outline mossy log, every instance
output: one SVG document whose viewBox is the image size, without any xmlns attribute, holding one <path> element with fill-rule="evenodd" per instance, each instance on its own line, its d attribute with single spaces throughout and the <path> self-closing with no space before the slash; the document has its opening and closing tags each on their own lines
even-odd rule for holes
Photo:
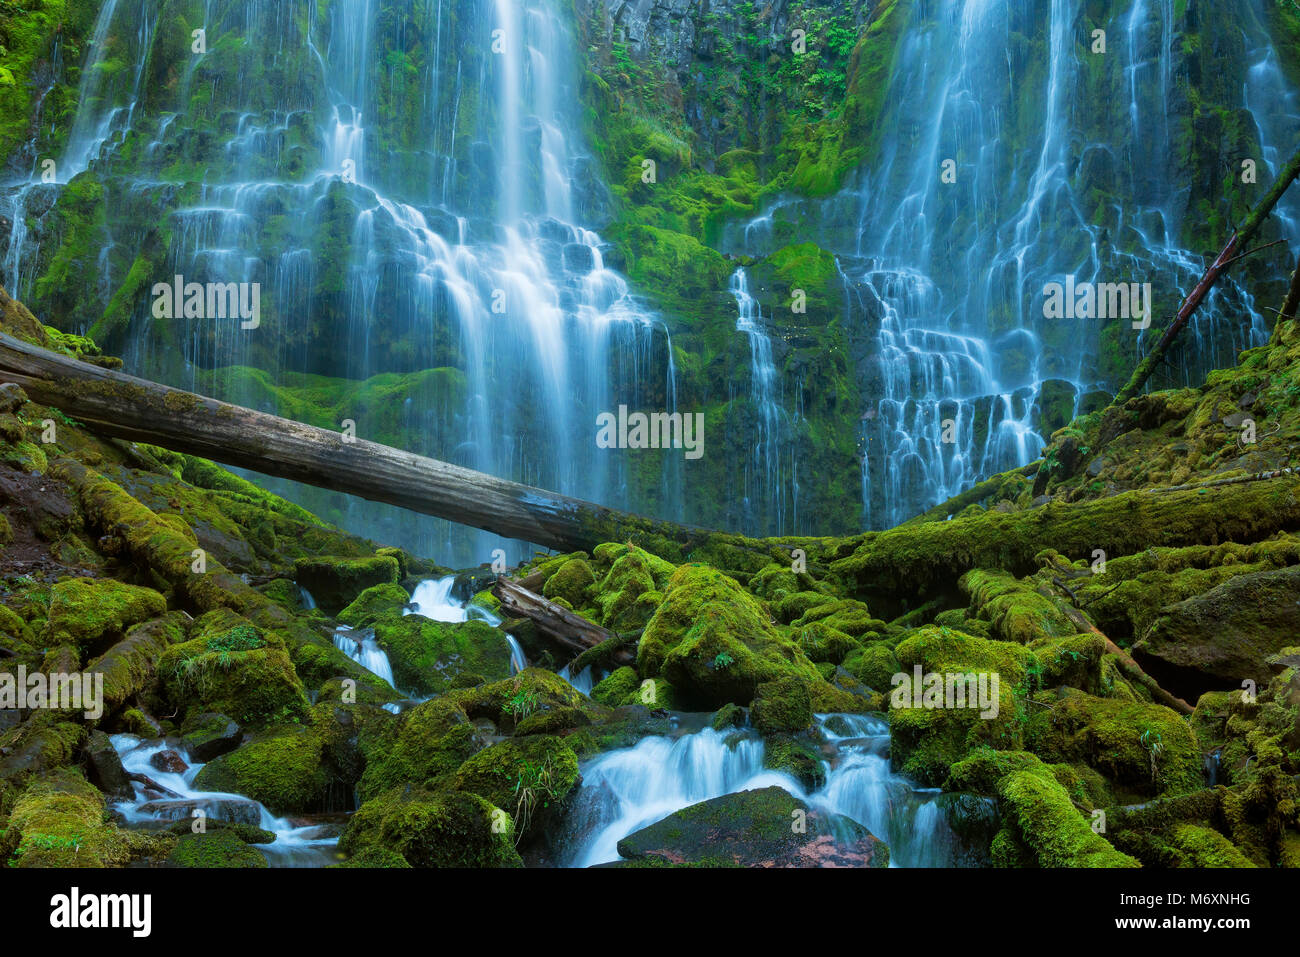
<svg viewBox="0 0 1300 957">
<path fill-rule="evenodd" d="M 618 638 L 615 634 L 593 623 L 560 605 L 524 588 L 510 579 L 499 578 L 493 588 L 493 592 L 500 601 L 502 611 L 511 617 L 524 617 L 533 621 L 541 632 L 568 649 L 581 653 Z M 629 649 L 621 649 L 611 657 L 616 665 L 629 665 L 634 663 L 634 656 Z"/>
<path fill-rule="evenodd" d="M 668 541 L 683 547 L 710 539 L 710 531 L 629 513 L 491 476 L 474 470 L 180 390 L 73 359 L 0 333 L 0 380 L 16 382 L 36 401 L 55 407 L 102 434 L 155 445 L 266 474 L 355 495 L 559 550 L 590 550 L 602 542 L 631 540 L 653 545 Z"/>
<path fill-rule="evenodd" d="M 930 594 L 951 590 L 960 576 L 972 568 L 1004 569 L 1019 577 L 1036 570 L 1035 555 L 1050 548 L 1073 560 L 1090 556 L 1095 549 L 1103 549 L 1109 558 L 1134 554 L 1150 548 L 1258 542 L 1279 532 L 1300 530 L 1300 477 L 1287 474 L 1241 484 L 1209 485 L 1177 491 L 1153 490 L 1128 492 L 1093 501 L 1073 503 L 1050 503 L 1025 511 L 1003 513 L 991 511 L 950 521 L 908 525 L 864 537 L 853 553 L 834 562 L 831 569 L 860 592 Z"/>
</svg>

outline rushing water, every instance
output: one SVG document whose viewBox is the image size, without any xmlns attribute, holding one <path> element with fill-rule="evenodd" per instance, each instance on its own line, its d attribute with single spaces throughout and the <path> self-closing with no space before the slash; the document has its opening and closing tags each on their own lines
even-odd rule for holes
<svg viewBox="0 0 1300 957">
<path fill-rule="evenodd" d="M 1171 0 L 1133 0 L 1112 4 L 1106 53 L 1094 53 L 1088 27 L 1097 13 L 1079 0 L 944 0 L 897 6 L 905 18 L 880 118 L 872 130 L 879 149 L 840 195 L 820 204 L 783 196 L 750 222 L 729 228 L 725 245 L 751 255 L 764 255 L 796 235 L 837 251 L 851 331 L 859 348 L 863 523 L 883 529 L 956 494 L 984 476 L 1034 460 L 1045 444 L 1044 408 L 1054 410 L 1052 429 L 1116 388 L 1148 334 L 1125 318 L 1048 318 L 1043 291 L 1047 283 L 1152 283 L 1151 326 L 1157 329 L 1201 273 L 1208 249 L 1186 248 L 1185 226 L 1204 222 L 1204 209 L 1190 208 L 1187 160 L 1185 52 L 1192 41 L 1179 33 L 1189 13 Z M 1243 51 L 1225 50 L 1228 105 L 1246 118 L 1245 142 L 1224 166 L 1238 171 L 1244 155 L 1259 159 L 1258 183 L 1269 184 L 1300 133 L 1300 102 L 1284 75 L 1264 24 L 1267 0 L 1226 0 L 1219 12 Z M 1158 384 L 1191 383 L 1208 369 L 1232 364 L 1238 351 L 1266 340 L 1271 318 L 1239 283 L 1239 274 L 1217 285 Z M 1296 241 L 1300 199 L 1291 194 L 1273 217 L 1282 236 Z M 1276 252 L 1276 271 L 1285 276 L 1287 255 Z M 1256 198 L 1266 186 L 1235 185 Z M 1215 29 L 1202 17 L 1202 36 Z"/>
<path fill-rule="evenodd" d="M 685 807 L 730 793 L 777 785 L 814 807 L 852 818 L 890 846 L 892 866 L 951 866 L 956 860 L 958 842 L 934 802 L 939 792 L 917 788 L 890 770 L 888 726 L 878 719 L 854 715 L 818 715 L 819 725 L 837 753 L 827 764 L 826 785 L 810 793 L 787 774 L 763 768 L 764 742 L 749 733 L 734 741 L 735 731 L 721 732 L 708 728 L 676 737 L 654 736 L 642 739 L 635 746 L 603 754 L 582 765 L 583 782 L 569 817 L 570 827 L 583 838 L 564 863 L 581 867 L 618 860 L 617 843 L 628 835 Z"/>
<path fill-rule="evenodd" d="M 273 867 L 317 867 L 333 863 L 337 837 L 327 835 L 325 825 L 296 825 L 286 818 L 277 818 L 261 804 L 241 795 L 197 790 L 192 783 L 204 765 L 192 762 L 184 772 L 160 771 L 149 762 L 153 756 L 167 750 L 182 751 L 179 746 L 164 740 L 144 740 L 129 734 L 112 736 L 111 741 L 127 771 L 144 775 L 173 794 L 148 794 L 145 784 L 135 783 L 136 799 L 116 805 L 128 825 L 144 825 L 195 819 L 197 810 L 210 820 L 249 824 L 275 833 L 275 842 L 257 846 Z"/>
</svg>

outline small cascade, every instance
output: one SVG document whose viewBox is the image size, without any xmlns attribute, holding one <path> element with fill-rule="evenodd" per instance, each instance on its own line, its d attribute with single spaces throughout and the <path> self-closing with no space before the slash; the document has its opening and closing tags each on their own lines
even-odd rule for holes
<svg viewBox="0 0 1300 957">
<path fill-rule="evenodd" d="M 334 637 L 334 645 L 354 661 L 384 680 L 395 688 L 394 677 L 390 661 L 386 653 L 379 645 L 375 637 L 374 628 L 368 628 L 356 632 L 346 625 L 338 625 Z"/>
<path fill-rule="evenodd" d="M 517 674 L 528 667 L 528 662 L 522 648 L 514 637 L 507 634 L 506 638 L 511 652 L 511 674 Z"/>
<path fill-rule="evenodd" d="M 299 586 L 300 599 L 305 610 L 312 610 L 318 607 L 314 597 L 306 588 Z"/>
<path fill-rule="evenodd" d="M 575 676 L 571 673 L 569 665 L 565 665 L 557 674 L 577 690 L 584 694 L 589 696 L 593 688 L 605 676 L 600 670 L 590 665 L 585 668 Z"/>
<path fill-rule="evenodd" d="M 449 622 L 462 622 L 468 620 L 469 615 L 464 605 L 451 596 L 455 581 L 454 575 L 439 579 L 424 580 L 417 585 L 407 609 L 403 611 L 403 615 L 416 614 L 438 621 Z"/>
<path fill-rule="evenodd" d="M 752 456 L 746 467 L 743 497 L 746 508 L 746 528 L 760 532 L 778 534 L 787 530 L 787 520 L 793 525 L 798 515 L 787 515 L 788 503 L 783 475 L 788 474 L 794 480 L 794 448 L 783 449 L 788 417 L 782 403 L 780 378 L 773 359 L 772 344 L 759 304 L 749 292 L 747 275 L 743 268 L 738 268 L 731 276 L 729 289 L 737 304 L 738 314 L 736 330 L 745 334 L 749 341 L 751 361 L 751 400 L 757 417 Z"/>
<path fill-rule="evenodd" d="M 150 763 L 153 756 L 166 750 L 179 748 L 165 740 L 144 740 L 128 733 L 112 736 L 111 741 L 126 771 L 145 775 L 172 794 L 148 794 L 144 785 L 135 783 L 136 799 L 115 805 L 128 825 L 145 826 L 192 819 L 199 810 L 210 820 L 246 823 L 273 832 L 277 838 L 269 845 L 252 845 L 263 853 L 272 867 L 320 867 L 333 863 L 333 852 L 338 837 L 327 836 L 323 825 L 296 826 L 288 818 L 277 818 L 261 804 L 241 795 L 197 790 L 192 784 L 204 764 L 193 763 L 183 772 L 162 772 Z"/>
<path fill-rule="evenodd" d="M 618 860 L 617 843 L 628 835 L 687 806 L 735 792 L 777 785 L 816 808 L 853 818 L 890 846 L 892 866 L 951 866 L 957 859 L 957 842 L 940 808 L 934 805 L 938 790 L 919 789 L 889 769 L 889 728 L 884 721 L 861 715 L 817 715 L 823 733 L 837 753 L 829 766 L 826 786 L 809 794 L 788 774 L 763 768 L 764 742 L 754 734 L 728 742 L 736 732 L 723 733 L 707 728 L 677 737 L 647 737 L 632 747 L 603 754 L 582 767 L 583 782 L 569 820 L 585 836 L 566 864 L 582 867 Z"/>
</svg>

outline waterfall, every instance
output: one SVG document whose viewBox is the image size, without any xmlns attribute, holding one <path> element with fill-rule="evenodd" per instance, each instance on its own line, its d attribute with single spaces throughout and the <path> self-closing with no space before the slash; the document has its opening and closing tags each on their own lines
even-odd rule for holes
<svg viewBox="0 0 1300 957">
<path fill-rule="evenodd" d="M 794 481 L 794 449 L 785 442 L 788 418 L 782 404 L 780 376 L 773 360 L 772 343 L 765 327 L 760 305 L 749 292 L 747 276 L 743 268 L 739 268 L 730 276 L 729 289 L 737 304 L 738 314 L 736 330 L 745 334 L 749 342 L 751 391 L 750 398 L 756 413 L 756 440 L 745 471 L 746 485 L 743 492 L 747 528 L 756 533 L 780 534 L 787 531 L 787 499 L 783 476 L 787 475 Z M 788 519 L 791 526 L 798 520 L 793 513 Z"/>
<path fill-rule="evenodd" d="M 892 866 L 951 866 L 955 861 L 956 840 L 941 813 L 931 805 L 938 791 L 919 789 L 889 770 L 887 725 L 879 719 L 856 715 L 817 715 L 818 725 L 838 753 L 823 787 L 809 794 L 788 774 L 763 768 L 764 742 L 751 734 L 703 729 L 674 738 L 659 736 L 646 737 L 632 747 L 604 753 L 582 766 L 583 782 L 569 816 L 570 826 L 581 829 L 580 844 L 565 863 L 581 867 L 618 860 L 617 843 L 634 832 L 688 806 L 731 793 L 777 785 L 816 808 L 852 818 L 890 845 Z"/>
<path fill-rule="evenodd" d="M 1038 458 L 1050 431 L 1106 400 L 1149 345 L 1147 338 L 1175 309 L 1227 235 L 1191 237 L 1205 222 L 1205 210 L 1190 208 L 1187 164 L 1217 160 L 1179 157 L 1197 144 L 1186 115 L 1187 7 L 1170 0 L 1120 0 L 1100 14 L 1077 0 L 946 0 L 898 6 L 893 15 L 905 17 L 867 160 L 841 193 L 825 201 L 777 197 L 757 217 L 726 229 L 722 246 L 753 255 L 769 254 L 792 229 L 837 253 L 852 336 L 857 344 L 864 526 L 888 528 L 993 474 Z M 1245 199 L 1257 199 L 1294 145 L 1300 110 L 1267 34 L 1263 0 L 1229 0 L 1227 15 L 1245 51 L 1227 82 L 1225 107 L 1248 117 L 1232 172 L 1250 155 L 1259 160 L 1258 187 L 1236 186 Z M 1265 342 L 1273 318 L 1255 304 L 1238 272 L 1217 285 L 1191 325 L 1164 387 L 1193 383 L 1209 369 L 1232 365 L 1239 350 Z M 1149 283 L 1154 297 L 1149 329 L 1134 328 L 1129 317 L 1048 318 L 1044 292 L 1048 284 Z M 1293 193 L 1274 216 L 1281 235 L 1299 239 L 1300 200 Z M 1093 27 L 1107 30 L 1106 53 L 1093 52 Z M 1288 272 L 1287 254 L 1277 251 L 1277 274 Z"/>
<path fill-rule="evenodd" d="M 173 794 L 151 793 L 144 784 L 134 783 L 135 799 L 115 805 L 128 825 L 144 825 L 193 819 L 200 811 L 207 819 L 249 824 L 275 833 L 274 843 L 255 846 L 273 867 L 320 867 L 332 863 L 337 838 L 325 836 L 320 825 L 295 825 L 285 818 L 276 818 L 262 804 L 240 795 L 195 790 L 192 782 L 205 765 L 193 762 L 182 772 L 160 771 L 149 759 L 174 746 L 163 740 L 147 741 L 130 734 L 117 734 L 110 739 L 127 772 L 144 775 Z"/>
<path fill-rule="evenodd" d="M 384 680 L 391 686 L 396 688 L 390 660 L 376 640 L 373 627 L 354 632 L 348 625 L 337 625 L 334 637 L 334 645 L 354 661 Z"/>
<path fill-rule="evenodd" d="M 138 87 L 152 56 L 161 56 L 148 4 L 110 0 L 101 12 L 63 167 L 69 177 L 86 169 L 103 184 L 108 231 L 123 242 L 140 243 L 143 230 L 165 247 L 107 344 L 138 374 L 237 402 L 275 409 L 259 377 L 222 372 L 229 366 L 257 367 L 279 386 L 291 375 L 314 373 L 361 381 L 386 373 L 419 371 L 391 420 L 386 396 L 360 399 L 337 417 L 382 422 L 386 439 L 411 451 L 612 506 L 633 508 L 643 491 L 676 508 L 650 476 L 633 485 L 622 453 L 594 446 L 596 415 L 624 404 L 669 410 L 675 390 L 667 327 L 605 262 L 603 239 L 583 223 L 595 201 L 585 187 L 592 159 L 579 142 L 578 68 L 565 8 L 551 0 L 423 4 L 397 26 L 381 17 L 377 0 L 309 4 L 303 18 L 289 4 L 207 9 L 207 54 L 183 57 L 176 91 L 155 90 L 142 102 Z M 466 565 L 484 561 L 497 546 L 522 558 L 527 546 L 375 504 L 347 499 L 338 520 L 365 534 Z M 175 274 L 189 281 L 259 284 L 262 324 L 253 330 L 225 317 L 156 321 L 148 290 Z M 214 84 L 203 77 L 210 58 L 231 65 L 227 37 L 240 37 L 250 65 L 297 64 L 291 82 Z M 409 42 L 389 33 L 406 30 L 430 47 L 420 80 L 396 109 L 393 84 L 407 76 L 392 64 Z M 0 259 L 28 298 L 36 244 L 19 229 Z M 127 279 L 118 254 L 105 253 L 99 275 L 87 277 L 86 296 L 120 288 Z M 194 155 L 195 132 L 226 125 L 213 152 Z M 257 478 L 260 484 L 293 497 L 308 494 L 289 482 Z M 98 63 L 111 54 L 126 61 L 109 79 Z M 77 317 L 85 332 L 96 316 L 88 309 Z M 676 467 L 665 455 L 663 486 Z M 412 124 L 411 109 L 428 113 Z"/>
</svg>

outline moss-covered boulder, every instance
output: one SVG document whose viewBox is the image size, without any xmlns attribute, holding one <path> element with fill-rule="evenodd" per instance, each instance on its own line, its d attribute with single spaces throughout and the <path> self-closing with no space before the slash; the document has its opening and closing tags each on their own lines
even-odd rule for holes
<svg viewBox="0 0 1300 957">
<path fill-rule="evenodd" d="M 168 646 L 185 641 L 186 617 L 180 612 L 173 612 L 164 616 L 132 627 L 123 640 L 113 645 L 101 656 L 90 662 L 87 671 L 103 674 L 105 712 L 111 712 L 150 686 L 155 679 L 157 663 Z"/>
<path fill-rule="evenodd" d="M 522 861 L 515 849 L 513 824 L 509 814 L 495 807 L 478 795 L 459 791 L 432 790 L 416 787 L 398 787 L 370 799 L 351 817 L 338 848 L 352 860 L 364 855 L 397 854 L 411 867 L 462 868 L 522 867 Z"/>
<path fill-rule="evenodd" d="M 811 682 L 820 677 L 814 665 L 793 642 L 780 634 L 761 603 L 745 592 L 735 580 L 707 566 L 687 565 L 680 568 L 667 583 L 663 601 L 646 627 L 638 646 L 637 671 L 644 677 L 664 676 L 680 694 L 687 706 L 710 711 L 728 702 L 749 705 L 760 683 L 784 677 L 799 677 Z"/>
<path fill-rule="evenodd" d="M 510 650 L 504 633 L 482 621 L 442 622 L 412 614 L 404 616 L 385 618 L 375 624 L 376 639 L 388 655 L 396 684 L 401 689 L 423 695 L 438 694 L 452 688 L 456 677 L 462 673 L 477 674 L 490 681 L 508 677 L 511 672 Z"/>
<path fill-rule="evenodd" d="M 1048 762 L 1080 762 L 1097 770 L 1109 781 L 1129 794 L 1148 796 L 1183 794 L 1203 786 L 1202 754 L 1191 725 L 1173 710 L 1157 704 L 1097 698 L 1068 688 L 1050 707 L 1035 708 L 1026 728 L 1026 746 Z"/>
<path fill-rule="evenodd" d="M 410 600 L 410 596 L 400 584 L 388 582 L 365 589 L 345 608 L 337 616 L 338 621 L 353 628 L 363 628 L 386 616 L 400 616 L 403 609 Z"/>
<path fill-rule="evenodd" d="M 180 837 L 175 846 L 166 859 L 165 866 L 187 868 L 236 868 L 257 869 L 269 867 L 266 857 L 255 848 L 241 840 L 234 831 L 224 828 L 201 834 L 186 834 Z"/>
<path fill-rule="evenodd" d="M 4 830 L 0 834 L 0 857 L 12 867 L 59 867 L 100 868 L 124 866 L 133 855 L 130 835 L 105 821 L 105 797 L 75 770 L 63 769 L 44 776 L 30 784 L 14 803 Z"/>
<path fill-rule="evenodd" d="M 1132 650 L 1140 662 L 1151 658 L 1166 666 L 1192 670 L 1210 679 L 1237 684 L 1248 678 L 1262 684 L 1270 678 L 1265 659 L 1295 641 L 1300 628 L 1300 565 L 1236 576 L 1204 593 L 1166 607 Z"/>
<path fill-rule="evenodd" d="M 360 745 L 366 755 L 366 765 L 357 788 L 360 799 L 366 801 L 398 785 L 417 785 L 454 772 L 463 762 L 488 744 L 487 739 L 475 726 L 462 708 L 452 701 L 441 698 L 425 702 L 404 712 Z"/>
<path fill-rule="evenodd" d="M 813 808 L 776 786 L 730 794 L 687 807 L 619 841 L 618 853 L 627 860 L 658 858 L 671 863 L 698 863 L 713 866 L 773 867 L 888 867 L 888 847 L 855 821 Z"/>
<path fill-rule="evenodd" d="M 815 663 L 828 663 L 839 665 L 861 648 L 859 641 L 820 620 L 794 629 L 797 644 L 809 659 Z"/>
<path fill-rule="evenodd" d="M 60 581 L 52 587 L 48 619 L 41 639 L 48 645 L 66 644 L 76 646 L 81 653 L 103 651 L 123 638 L 130 627 L 161 615 L 166 611 L 166 599 L 154 589 L 125 584 L 108 578 L 77 578 Z"/>
<path fill-rule="evenodd" d="M 323 745 L 320 736 L 307 727 L 289 726 L 270 730 L 254 737 L 241 747 L 206 764 L 195 778 L 195 787 L 200 790 L 240 794 L 262 803 L 276 815 L 324 810 L 330 780 L 323 763 Z"/>
<path fill-rule="evenodd" d="M 478 794 L 495 806 L 505 810 L 513 817 L 518 839 L 524 841 L 537 832 L 544 822 L 553 819 L 562 811 L 581 780 L 575 753 L 561 738 L 545 735 L 531 735 L 498 742 L 468 758 L 454 774 L 451 783 L 456 789 Z"/>
<path fill-rule="evenodd" d="M 995 866 L 1079 867 L 1105 867 L 1130 868 L 1140 866 L 1138 861 L 1118 851 L 1095 831 L 1071 802 L 1068 794 L 1045 768 L 1037 767 L 1012 772 L 1000 779 L 997 786 L 998 797 L 1002 804 L 1004 826 L 993 840 L 992 857 Z"/>
<path fill-rule="evenodd" d="M 1011 575 L 1002 571 L 972 570 L 959 579 L 959 587 L 971 597 L 969 616 L 990 622 L 993 638 L 1023 644 L 1040 638 L 1061 637 L 1076 633 L 1079 629 L 1051 598 L 1038 592 L 1033 585 L 1018 580 Z"/>
<path fill-rule="evenodd" d="M 892 743 L 891 754 L 894 766 L 928 785 L 937 786 L 946 778 L 951 766 L 972 749 L 983 745 L 1013 750 L 1022 746 L 1020 711 L 1024 706 L 1017 703 L 1014 689 L 1024 679 L 1031 654 L 1019 645 L 979 638 L 937 626 L 927 626 L 915 631 L 894 649 L 902 670 L 889 694 Z"/>
<path fill-rule="evenodd" d="M 844 659 L 842 667 L 868 688 L 878 692 L 887 692 L 892 686 L 893 676 L 901 671 L 901 665 L 889 644 L 877 642 L 854 651 Z"/>
<path fill-rule="evenodd" d="M 207 712 L 192 714 L 183 722 L 181 743 L 193 760 L 198 763 L 206 763 L 236 749 L 242 741 L 243 732 L 234 720 L 223 714 Z"/>
<path fill-rule="evenodd" d="M 308 705 L 304 690 L 288 653 L 250 625 L 244 624 L 222 631 L 216 628 L 205 631 L 199 627 L 202 636 L 167 648 L 160 657 L 157 668 L 167 697 L 180 711 L 192 713 L 213 712 L 226 714 L 245 727 L 259 727 L 305 715 Z"/>
<path fill-rule="evenodd" d="M 763 766 L 768 769 L 786 773 L 799 782 L 806 792 L 811 792 L 823 786 L 826 781 L 826 764 L 819 748 L 807 735 L 772 734 L 765 739 Z"/>
<path fill-rule="evenodd" d="M 295 580 L 310 592 L 321 609 L 331 614 L 337 614 L 350 604 L 366 589 L 383 584 L 397 584 L 400 580 L 400 567 L 396 559 L 389 555 L 377 555 L 367 558 L 319 557 L 300 558 L 295 563 Z"/>
<path fill-rule="evenodd" d="M 563 565 L 546 580 L 542 594 L 551 600 L 562 599 L 567 602 L 571 608 L 582 608 L 590 591 L 596 583 L 595 574 L 588 562 L 581 558 L 574 558 Z"/>
<path fill-rule="evenodd" d="M 798 618 L 791 623 L 795 629 L 801 629 L 815 623 L 819 623 L 854 638 L 859 638 L 870 633 L 883 636 L 888 627 L 887 623 L 871 615 L 867 605 L 863 602 L 851 599 L 825 599 L 822 603 L 816 604 L 809 608 Z"/>
<path fill-rule="evenodd" d="M 750 710 L 750 720 L 756 730 L 763 734 L 792 733 L 803 731 L 812 725 L 813 712 L 807 683 L 798 678 L 784 678 L 760 684 L 757 689 Z"/>
<path fill-rule="evenodd" d="M 627 702 L 639 689 L 641 680 L 635 669 L 629 666 L 622 666 L 609 674 L 592 688 L 590 698 L 611 707 L 617 707 Z"/>
</svg>

